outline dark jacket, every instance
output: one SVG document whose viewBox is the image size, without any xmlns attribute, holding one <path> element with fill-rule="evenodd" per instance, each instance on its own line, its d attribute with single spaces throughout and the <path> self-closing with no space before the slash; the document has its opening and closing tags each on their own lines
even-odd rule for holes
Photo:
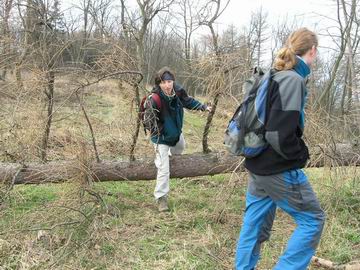
<svg viewBox="0 0 360 270">
<path fill-rule="evenodd" d="M 302 138 L 304 126 L 304 113 L 303 113 L 307 92 L 304 79 L 308 74 L 310 70 L 302 60 L 299 60 L 296 69 L 276 72 L 269 86 L 267 100 L 267 118 L 265 126 L 266 131 L 265 137 L 270 146 L 265 151 L 258 156 L 253 158 L 247 158 L 245 161 L 245 167 L 251 172 L 260 175 L 270 175 L 280 173 L 292 169 L 304 168 L 309 157 L 308 149 Z"/>
<path fill-rule="evenodd" d="M 161 109 L 159 113 L 158 112 L 159 123 L 161 130 L 159 135 L 157 134 L 151 136 L 151 142 L 158 144 L 163 144 L 171 146 L 175 146 L 179 139 L 180 135 L 182 132 L 184 112 L 183 107 L 192 110 L 200 110 L 204 111 L 207 107 L 187 94 L 184 88 L 180 85 L 174 82 L 175 95 L 171 97 L 165 95 L 159 86 L 155 86 L 152 91 L 152 93 L 156 93 L 160 96 L 161 100 Z M 154 108 L 156 108 L 155 102 L 152 102 Z"/>
</svg>

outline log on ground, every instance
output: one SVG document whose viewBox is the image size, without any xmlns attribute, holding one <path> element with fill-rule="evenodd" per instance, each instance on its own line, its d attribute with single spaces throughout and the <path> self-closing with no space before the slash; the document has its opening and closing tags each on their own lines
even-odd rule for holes
<svg viewBox="0 0 360 270">
<path fill-rule="evenodd" d="M 153 159 L 143 159 L 145 160 L 127 161 L 116 161 L 104 160 L 99 163 L 93 162 L 87 164 L 83 164 L 78 161 L 55 161 L 43 164 L 35 163 L 29 164 L 22 166 L 18 164 L 0 164 L 0 182 L 4 182 L 14 184 L 28 184 L 55 183 L 67 181 L 81 176 L 85 174 L 91 176 L 94 181 L 121 181 L 144 180 L 152 180 L 156 178 L 156 169 Z M 216 152 L 208 154 L 192 154 L 170 157 L 171 178 L 180 178 L 219 174 L 233 171 L 238 165 L 241 162 L 242 158 L 223 153 Z"/>
<path fill-rule="evenodd" d="M 84 164 L 78 161 L 55 161 L 43 164 L 37 163 L 25 164 L 27 165 L 0 163 L 0 182 L 15 184 L 28 184 L 51 183 L 70 181 L 85 175 L 91 176 L 96 181 L 122 181 L 145 180 L 152 180 L 156 178 L 156 168 L 152 159 L 143 159 L 145 160 L 128 161 L 110 160 L 106 161 L 104 160 L 99 163 L 94 161 L 88 164 Z M 172 178 L 179 178 L 192 177 L 217 174 L 231 172 L 236 169 L 239 171 L 244 169 L 241 165 L 243 158 L 231 155 L 226 152 L 213 152 L 208 154 L 198 153 L 170 157 L 170 173 Z M 311 154 L 311 160 L 308 166 L 311 167 L 336 166 L 360 166 L 360 149 L 343 144 L 332 147 L 319 146 L 312 149 Z"/>
</svg>

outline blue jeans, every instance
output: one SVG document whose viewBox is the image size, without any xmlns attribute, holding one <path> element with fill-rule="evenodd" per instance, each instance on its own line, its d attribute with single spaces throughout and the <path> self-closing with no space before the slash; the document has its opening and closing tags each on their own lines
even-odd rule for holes
<svg viewBox="0 0 360 270">
<path fill-rule="evenodd" d="M 246 208 L 236 252 L 235 265 L 236 270 L 249 270 L 254 269 L 260 257 L 260 249 L 261 243 L 269 239 L 272 226 L 275 216 L 276 208 L 279 207 L 291 216 L 292 216 L 297 226 L 290 239 L 286 249 L 273 269 L 278 270 L 305 270 L 309 264 L 319 242 L 325 219 L 325 215 L 307 178 L 302 170 L 291 170 L 280 174 L 265 176 L 261 176 L 250 173 L 250 178 L 246 198 Z"/>
</svg>

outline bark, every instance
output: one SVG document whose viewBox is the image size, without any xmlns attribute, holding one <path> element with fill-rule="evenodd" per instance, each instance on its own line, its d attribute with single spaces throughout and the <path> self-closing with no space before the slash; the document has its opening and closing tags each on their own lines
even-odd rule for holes
<svg viewBox="0 0 360 270">
<path fill-rule="evenodd" d="M 41 160 L 45 162 L 46 160 L 48 143 L 49 139 L 52 121 L 53 114 L 54 98 L 54 92 L 55 74 L 53 70 L 49 70 L 46 75 L 47 83 L 45 94 L 47 98 L 47 115 L 45 128 L 42 140 L 41 149 L 40 148 L 41 154 Z"/>
<path fill-rule="evenodd" d="M 204 153 L 208 153 L 211 152 L 211 151 L 208 145 L 208 134 L 209 134 L 213 118 L 216 111 L 217 105 L 219 101 L 220 97 L 220 93 L 216 93 L 213 100 L 212 104 L 212 108 L 211 112 L 209 112 L 206 123 L 204 129 L 202 142 L 203 150 Z M 217 89 L 219 89 L 218 87 Z"/>
<path fill-rule="evenodd" d="M 217 73 L 220 69 L 222 60 L 220 59 L 221 53 L 219 46 L 219 42 L 217 33 L 215 32 L 214 25 L 215 22 L 218 18 L 224 11 L 229 4 L 230 0 L 226 1 L 225 5 L 222 10 L 220 9 L 221 5 L 221 0 L 214 0 L 216 5 L 216 9 L 212 17 L 207 21 L 200 23 L 202 25 L 206 25 L 210 30 L 212 38 L 212 43 L 214 52 L 216 56 L 215 69 Z M 208 116 L 204 129 L 202 141 L 203 151 L 204 153 L 208 153 L 211 151 L 208 145 L 208 136 L 212 123 L 213 117 L 216 111 L 217 104 L 219 100 L 220 96 L 219 89 L 221 89 L 221 84 L 218 80 L 215 86 L 215 91 L 217 91 L 214 96 L 212 104 L 212 109 Z"/>
<path fill-rule="evenodd" d="M 85 171 L 96 181 L 152 180 L 156 178 L 156 168 L 152 159 L 144 159 L 146 160 L 126 161 L 103 161 L 100 163 L 94 162 L 87 167 L 77 161 L 56 161 L 43 164 L 30 164 L 25 167 L 18 164 L 0 164 L 0 178 L 3 182 L 15 184 L 35 184 L 53 182 L 61 182 L 75 178 Z M 224 153 L 212 153 L 211 155 L 195 154 L 170 157 L 171 177 L 179 178 L 190 177 L 205 175 L 212 175 L 232 171 L 240 161 L 240 158 L 229 155 L 224 155 Z"/>
<path fill-rule="evenodd" d="M 141 123 L 140 117 L 137 117 L 136 120 L 136 124 L 135 131 L 132 138 L 132 142 L 130 148 L 130 156 L 129 154 L 130 161 L 135 161 L 135 150 L 137 142 L 139 135 Z M 140 98 L 139 83 L 141 82 L 139 82 L 134 85 L 135 92 L 135 96 L 136 108 L 140 108 Z"/>
<path fill-rule="evenodd" d="M 71 179 L 75 179 L 85 172 L 96 181 L 123 181 L 146 180 L 152 180 L 156 178 L 156 168 L 152 159 L 143 159 L 145 160 L 127 161 L 103 161 L 99 163 L 95 161 L 91 163 L 87 166 L 78 161 L 56 161 L 43 164 L 36 163 L 24 165 L 0 163 L 0 182 L 15 184 L 38 184 L 42 183 L 71 181 Z M 214 152 L 209 154 L 196 153 L 188 155 L 174 156 L 170 158 L 170 173 L 172 178 L 179 178 L 192 177 L 217 174 L 231 172 L 235 170 L 240 171 L 245 169 L 240 165 L 242 158 L 223 152 Z M 335 166 L 360 166 L 360 148 L 352 148 L 350 145 L 343 144 L 336 145 L 337 149 L 324 148 L 320 146 L 312 149 L 311 154 L 312 160 L 309 164 L 310 167 Z"/>
<path fill-rule="evenodd" d="M 100 159 L 97 148 L 95 135 L 94 132 L 91 122 L 86 111 L 83 103 L 78 93 L 79 92 L 75 92 L 76 97 L 80 106 L 87 123 L 88 124 L 92 139 L 92 144 L 94 149 L 95 157 L 97 162 L 100 162 Z"/>
<path fill-rule="evenodd" d="M 203 150 L 204 153 L 207 153 L 212 152 L 211 151 L 208 145 L 208 134 L 209 134 L 212 123 L 213 117 L 216 111 L 217 105 L 220 97 L 220 93 L 219 92 L 215 94 L 212 104 L 212 108 L 211 112 L 209 112 L 206 123 L 204 129 L 202 142 Z M 213 41 L 214 51 L 216 55 L 216 59 L 215 68 L 216 72 L 218 72 L 220 68 L 221 65 L 220 52 L 218 44 L 218 37 L 213 27 L 212 22 L 216 19 L 215 15 L 209 23 L 208 26 L 211 32 Z M 217 91 L 219 91 L 221 85 L 219 81 L 216 82 L 215 89 Z M 218 9 L 219 11 L 220 5 L 220 1 L 217 7 Z"/>
</svg>

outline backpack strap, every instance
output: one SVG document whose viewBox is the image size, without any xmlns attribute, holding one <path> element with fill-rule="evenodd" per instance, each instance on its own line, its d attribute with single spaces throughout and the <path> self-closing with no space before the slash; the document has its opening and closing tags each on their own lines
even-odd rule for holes
<svg viewBox="0 0 360 270">
<path fill-rule="evenodd" d="M 160 112 L 161 110 L 162 104 L 161 99 L 158 93 L 154 92 L 151 96 L 153 100 L 154 100 L 157 107 Z"/>
</svg>

